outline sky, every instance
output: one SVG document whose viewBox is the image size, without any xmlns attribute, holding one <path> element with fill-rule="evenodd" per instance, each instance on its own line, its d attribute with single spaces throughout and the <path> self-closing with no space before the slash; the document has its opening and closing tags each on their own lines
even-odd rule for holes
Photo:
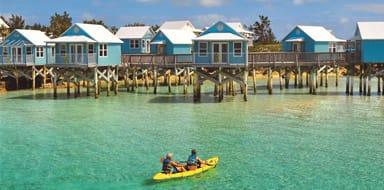
<svg viewBox="0 0 384 190">
<path fill-rule="evenodd" d="M 72 18 L 74 23 L 92 19 L 102 20 L 109 26 L 113 26 L 120 27 L 126 24 L 138 22 L 150 25 L 161 25 L 164 21 L 171 20 L 189 20 L 198 28 L 208 26 L 219 20 L 230 22 L 241 22 L 247 25 L 253 24 L 257 20 L 259 15 L 264 15 L 269 17 L 271 21 L 273 30 L 278 40 L 280 40 L 292 30 L 296 25 L 320 25 L 332 30 L 337 37 L 348 39 L 353 35 L 357 21 L 384 21 L 384 0 L 337 0 L 62 0 L 58 1 L 54 0 L 0 0 L 0 14 L 6 18 L 13 14 L 20 15 L 25 19 L 27 24 L 41 23 L 48 26 L 50 18 L 56 12 L 61 14 L 66 10 Z"/>
</svg>

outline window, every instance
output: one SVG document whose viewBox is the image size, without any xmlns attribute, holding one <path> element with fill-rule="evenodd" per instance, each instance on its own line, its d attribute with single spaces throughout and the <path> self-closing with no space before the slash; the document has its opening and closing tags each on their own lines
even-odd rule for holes
<svg viewBox="0 0 384 190">
<path fill-rule="evenodd" d="M 66 46 L 64 45 L 60 45 L 60 54 L 66 54 Z"/>
<path fill-rule="evenodd" d="M 55 56 L 55 47 L 51 47 L 51 56 Z"/>
<path fill-rule="evenodd" d="M 3 56 L 7 56 L 8 54 L 8 48 L 7 47 L 3 47 Z"/>
<path fill-rule="evenodd" d="M 202 43 L 204 42 L 200 42 L 199 45 L 199 56 L 207 56 L 207 46 L 208 46 L 206 42 Z"/>
<path fill-rule="evenodd" d="M 329 45 L 329 52 L 334 53 L 336 52 L 336 43 L 332 42 L 330 42 Z"/>
<path fill-rule="evenodd" d="M 142 48 L 144 49 L 146 44 L 144 39 L 143 41 L 142 39 Z"/>
<path fill-rule="evenodd" d="M 26 47 L 26 55 L 32 55 L 32 47 Z"/>
<path fill-rule="evenodd" d="M 102 57 L 106 57 L 107 55 L 107 44 L 100 44 L 99 52 L 99 56 Z"/>
<path fill-rule="evenodd" d="M 135 39 L 137 40 L 130 40 L 130 47 L 131 49 L 135 49 L 139 48 L 139 40 Z"/>
<path fill-rule="evenodd" d="M 242 43 L 240 42 L 235 42 L 234 45 L 234 56 L 242 56 Z"/>
<path fill-rule="evenodd" d="M 43 47 L 36 47 L 36 57 L 40 57 L 40 58 L 44 57 L 44 52 Z"/>
<path fill-rule="evenodd" d="M 94 45 L 92 44 L 88 44 L 88 54 L 93 54 L 94 52 Z"/>
</svg>

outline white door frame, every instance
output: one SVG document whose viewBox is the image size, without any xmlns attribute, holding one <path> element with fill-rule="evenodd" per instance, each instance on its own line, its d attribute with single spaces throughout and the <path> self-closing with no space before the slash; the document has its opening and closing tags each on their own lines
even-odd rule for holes
<svg viewBox="0 0 384 190">
<path fill-rule="evenodd" d="M 69 54 L 70 52 L 71 63 L 74 64 L 79 64 L 83 63 L 83 45 L 81 44 L 70 44 L 70 50 Z M 80 48 L 80 49 L 77 48 L 81 47 Z"/>
<path fill-rule="evenodd" d="M 229 59 L 229 43 L 227 42 L 213 42 L 212 45 L 212 59 L 214 64 L 227 64 Z M 215 52 L 215 45 L 218 45 L 218 52 Z M 223 45 L 225 45 L 227 49 L 226 51 L 224 50 L 223 52 Z"/>
</svg>

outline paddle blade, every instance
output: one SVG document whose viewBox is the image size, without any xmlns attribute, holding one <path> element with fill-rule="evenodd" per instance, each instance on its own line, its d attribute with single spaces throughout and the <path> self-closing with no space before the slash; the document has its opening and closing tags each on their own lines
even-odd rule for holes
<svg viewBox="0 0 384 190">
<path fill-rule="evenodd" d="M 160 160 L 161 163 L 163 163 L 165 159 L 163 156 Z"/>
</svg>

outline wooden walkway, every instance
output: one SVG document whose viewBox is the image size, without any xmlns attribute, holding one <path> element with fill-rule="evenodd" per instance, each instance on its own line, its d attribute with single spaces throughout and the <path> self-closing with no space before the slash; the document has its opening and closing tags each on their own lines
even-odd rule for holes
<svg viewBox="0 0 384 190">
<path fill-rule="evenodd" d="M 215 86 L 214 95 L 219 97 L 219 101 L 223 100 L 224 95 L 236 95 L 239 88 L 235 85 L 240 85 L 240 91 L 247 101 L 248 89 L 252 89 L 256 95 L 256 73 L 264 72 L 267 76 L 267 88 L 271 95 L 273 91 L 273 73 L 277 71 L 280 89 L 289 88 L 289 84 L 293 75 L 294 86 L 298 88 L 308 87 L 310 94 L 316 94 L 318 86 L 328 87 L 328 75 L 333 72 L 336 76 L 336 86 L 338 85 L 339 73 L 339 66 L 348 69 L 346 91 L 347 95 L 353 95 L 353 76 L 359 73 L 360 79 L 360 93 L 364 95 L 370 95 L 370 80 L 373 76 L 378 77 L 380 87 L 380 78 L 383 78 L 383 67 L 379 66 L 373 67 L 356 62 L 354 56 L 347 53 L 249 53 L 248 58 L 248 64 L 194 64 L 194 55 L 122 55 L 122 64 L 110 66 L 99 66 L 92 64 L 83 64 L 79 65 L 71 64 L 57 64 L 35 65 L 0 63 L 0 77 L 12 77 L 18 81 L 18 77 L 25 77 L 33 81 L 33 90 L 35 86 L 35 80 L 39 75 L 44 79 L 44 87 L 48 77 L 52 80 L 54 91 L 54 97 L 57 97 L 57 84 L 66 83 L 68 96 L 70 96 L 71 82 L 74 89 L 74 97 L 80 96 L 81 80 L 87 89 L 87 95 L 90 95 L 90 88 L 94 88 L 95 98 L 100 95 L 102 80 L 106 83 L 107 97 L 111 90 L 116 94 L 118 93 L 118 80 L 124 78 L 124 85 L 128 91 L 135 91 L 139 86 L 139 80 L 149 91 L 149 86 L 153 86 L 153 93 L 157 93 L 160 77 L 171 93 L 173 85 L 184 85 L 184 94 L 188 93 L 188 86 L 193 84 L 194 100 L 198 102 L 200 98 L 200 86 L 206 81 L 212 82 Z M 253 88 L 249 88 L 248 78 L 251 76 Z M 357 65 L 362 69 L 356 70 Z M 366 94 L 364 88 L 368 88 Z"/>
</svg>

